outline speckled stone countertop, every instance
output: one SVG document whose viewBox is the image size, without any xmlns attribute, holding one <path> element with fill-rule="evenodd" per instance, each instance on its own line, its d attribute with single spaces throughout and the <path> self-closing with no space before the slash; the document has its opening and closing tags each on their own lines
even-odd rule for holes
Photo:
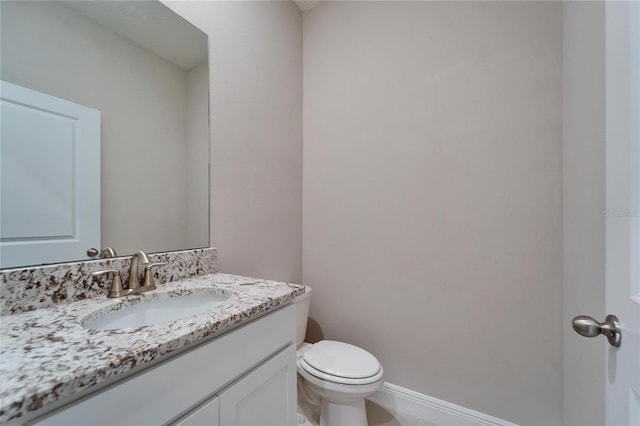
<svg viewBox="0 0 640 426">
<path fill-rule="evenodd" d="M 156 290 L 142 295 L 108 300 L 105 295 L 83 300 L 0 317 L 0 423 L 4 423 L 117 376 L 187 345 L 221 333 L 258 316 L 262 313 L 292 302 L 296 295 L 304 293 L 304 286 L 217 273 L 166 283 Z M 227 301 L 205 313 L 158 325 L 116 330 L 95 330 L 84 328 L 81 324 L 96 316 L 94 311 L 102 312 L 119 309 L 146 300 L 191 293 L 215 293 L 230 296 Z"/>
</svg>

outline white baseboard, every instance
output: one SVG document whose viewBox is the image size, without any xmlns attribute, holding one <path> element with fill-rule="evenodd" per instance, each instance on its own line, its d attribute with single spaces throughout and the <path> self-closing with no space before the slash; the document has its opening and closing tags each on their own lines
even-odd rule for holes
<svg viewBox="0 0 640 426">
<path fill-rule="evenodd" d="M 444 401 L 402 387 L 385 382 L 381 388 L 367 399 L 388 406 L 441 426 L 517 426 L 516 424 Z"/>
</svg>

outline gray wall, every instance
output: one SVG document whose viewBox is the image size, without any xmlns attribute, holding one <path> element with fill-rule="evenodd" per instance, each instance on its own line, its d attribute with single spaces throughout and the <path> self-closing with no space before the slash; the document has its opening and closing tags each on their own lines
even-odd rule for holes
<svg viewBox="0 0 640 426">
<path fill-rule="evenodd" d="M 304 14 L 304 204 L 303 279 L 315 289 L 310 312 L 325 338 L 348 341 L 371 351 L 381 360 L 388 382 L 522 424 L 561 424 L 563 420 L 562 189 L 561 149 L 562 123 L 562 4 L 551 2 L 325 2 Z"/>
<path fill-rule="evenodd" d="M 603 6 L 594 3 L 532 4 L 487 3 L 469 4 L 416 3 L 396 5 L 331 2 L 305 13 L 305 207 L 304 282 L 314 286 L 312 313 L 326 337 L 348 340 L 375 352 L 385 365 L 388 381 L 523 424 L 562 424 L 562 336 L 565 343 L 565 423 L 569 425 L 603 424 L 603 371 L 590 372 L 592 365 L 603 365 L 601 345 L 577 337 L 568 327 L 557 327 L 581 312 L 603 317 L 601 304 L 604 254 L 587 247 L 604 247 L 603 101 Z M 300 188 L 295 186 L 301 172 L 300 115 L 300 14 L 286 3 L 227 3 L 185 4 L 171 6 L 211 35 L 212 69 L 213 147 L 212 245 L 219 247 L 223 271 L 299 281 Z M 560 116 L 564 113 L 562 173 L 564 214 L 561 210 Z M 289 181 L 286 191 L 269 190 L 270 183 Z M 565 286 L 565 314 L 561 316 L 563 255 Z M 564 103 L 559 100 L 561 65 Z M 273 81 L 279 92 L 271 91 L 265 81 Z M 561 24 L 564 55 L 560 61 Z M 520 332 L 523 327 L 534 334 L 528 337 Z"/>
<path fill-rule="evenodd" d="M 227 2 L 165 1 L 166 4 L 209 35 L 211 96 L 211 245 L 219 249 L 219 271 L 287 281 L 301 281 L 302 225 L 302 14 L 293 2 L 267 1 Z"/>
<path fill-rule="evenodd" d="M 598 318 L 604 318 L 605 284 L 605 37 L 605 6 L 603 2 L 563 2 L 563 191 L 564 283 L 564 355 L 565 359 L 564 378 L 565 424 L 579 426 L 604 425 L 605 352 L 602 341 L 580 337 L 568 326 L 575 315 L 585 314 Z"/>
</svg>

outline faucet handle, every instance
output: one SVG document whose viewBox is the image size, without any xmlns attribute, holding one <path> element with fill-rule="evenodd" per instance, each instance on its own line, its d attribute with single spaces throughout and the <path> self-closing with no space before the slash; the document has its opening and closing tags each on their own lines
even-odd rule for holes
<svg viewBox="0 0 640 426">
<path fill-rule="evenodd" d="M 156 267 L 166 265 L 166 262 L 157 262 L 155 263 L 149 263 L 145 265 L 144 276 L 144 280 L 143 284 L 140 288 L 140 292 L 144 292 L 153 290 L 157 289 L 154 282 L 152 269 Z"/>
<path fill-rule="evenodd" d="M 124 296 L 132 294 L 135 294 L 133 290 L 129 289 L 124 289 L 122 283 L 120 271 L 113 269 L 109 269 L 93 272 L 92 272 L 91 276 L 99 276 L 111 274 L 113 275 L 112 283 L 109 292 L 107 296 L 109 298 L 115 298 Z"/>
<path fill-rule="evenodd" d="M 109 258 L 113 258 L 118 256 L 116 250 L 109 246 L 101 250 L 96 249 L 98 248 L 92 248 L 88 249 L 86 253 L 88 257 Z"/>
</svg>

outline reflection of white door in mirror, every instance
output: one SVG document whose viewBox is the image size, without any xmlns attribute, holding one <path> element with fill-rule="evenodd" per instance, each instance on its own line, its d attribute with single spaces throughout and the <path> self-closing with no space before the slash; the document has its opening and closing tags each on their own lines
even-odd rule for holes
<svg viewBox="0 0 640 426">
<path fill-rule="evenodd" d="M 100 132 L 100 111 L 6 82 L 0 83 L 0 267 L 5 268 L 15 266 L 55 262 L 86 258 L 87 248 L 100 246 Z"/>
</svg>

